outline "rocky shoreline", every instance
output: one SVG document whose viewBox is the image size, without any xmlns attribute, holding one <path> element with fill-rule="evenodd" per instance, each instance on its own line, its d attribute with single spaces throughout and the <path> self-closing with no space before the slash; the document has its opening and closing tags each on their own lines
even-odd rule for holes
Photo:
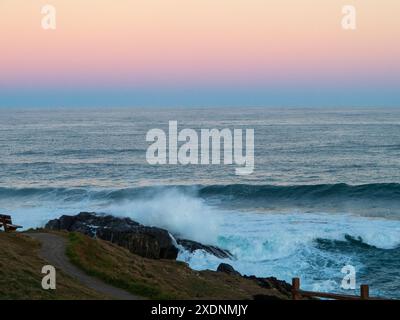
<svg viewBox="0 0 400 320">
<path fill-rule="evenodd" d="M 126 248 L 131 252 L 146 258 L 157 259 L 176 259 L 179 251 L 179 246 L 191 252 L 198 250 L 203 250 L 219 258 L 233 258 L 232 254 L 228 251 L 215 246 L 205 245 L 195 241 L 180 238 L 172 234 L 167 230 L 161 228 L 145 226 L 129 218 L 123 218 L 91 212 L 82 212 L 74 216 L 68 215 L 64 215 L 57 219 L 51 220 L 45 225 L 46 229 L 57 231 L 65 230 L 71 232 L 79 232 L 91 237 L 109 241 Z"/>
<path fill-rule="evenodd" d="M 193 252 L 197 250 L 202 250 L 219 258 L 226 259 L 233 259 L 234 257 L 229 251 L 215 246 L 205 245 L 198 242 L 186 239 L 182 239 L 172 234 L 167 230 L 156 227 L 145 226 L 129 218 L 124 218 L 90 212 L 82 212 L 76 215 L 64 215 L 57 219 L 51 220 L 45 225 L 46 230 L 61 231 L 78 232 L 86 235 L 92 238 L 98 238 L 118 245 L 127 249 L 133 253 L 146 258 L 155 259 L 163 259 L 176 260 L 180 249 L 184 249 Z M 254 281 L 261 287 L 268 289 L 275 289 L 284 296 L 290 298 L 291 294 L 291 285 L 286 282 L 273 277 L 261 278 L 253 276 L 242 275 L 238 272 L 230 265 L 225 263 L 221 263 L 215 272 L 222 272 L 233 276 L 237 276 Z M 271 296 L 258 296 L 254 299 L 275 299 Z"/>
</svg>

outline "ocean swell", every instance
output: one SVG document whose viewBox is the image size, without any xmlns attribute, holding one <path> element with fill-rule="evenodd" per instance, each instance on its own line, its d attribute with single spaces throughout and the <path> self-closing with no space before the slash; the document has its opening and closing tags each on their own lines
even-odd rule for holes
<svg viewBox="0 0 400 320">
<path fill-rule="evenodd" d="M 220 185 L 207 185 L 209 186 L 195 185 L 189 186 L 183 185 L 135 187 L 131 188 L 99 190 L 94 189 L 74 188 L 12 188 L 0 187 L 0 197 L 54 196 L 57 197 L 64 197 L 70 195 L 79 195 L 86 197 L 120 200 L 151 196 L 158 192 L 168 189 L 174 189 L 184 193 L 195 195 L 205 198 L 218 196 L 233 199 L 247 199 L 296 200 L 314 200 L 318 199 L 322 200 L 333 199 L 370 199 L 396 201 L 400 201 L 400 184 L 396 183 L 382 183 L 358 185 L 350 185 L 342 183 L 338 184 L 298 185 L 280 186 L 282 185 L 254 185 L 242 184 Z"/>
<path fill-rule="evenodd" d="M 396 200 L 400 201 L 400 184 L 396 183 L 384 183 L 357 185 L 350 185 L 342 183 L 338 184 L 299 185 L 284 186 L 270 185 L 248 185 L 244 184 L 220 185 L 207 186 L 200 189 L 199 193 L 203 196 L 228 196 L 233 198 L 252 199 L 257 199 L 261 198 L 290 200 L 291 199 L 318 199 L 322 200 L 339 198 L 342 199 L 365 199 Z"/>
</svg>

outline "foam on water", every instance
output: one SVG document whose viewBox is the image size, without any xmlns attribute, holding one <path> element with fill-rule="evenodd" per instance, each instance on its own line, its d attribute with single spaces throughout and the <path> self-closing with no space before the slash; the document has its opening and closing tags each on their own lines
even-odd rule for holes
<svg viewBox="0 0 400 320">
<path fill-rule="evenodd" d="M 367 283 L 373 282 L 374 274 L 365 274 L 365 266 L 362 257 L 356 253 L 342 252 L 340 250 L 328 251 L 321 249 L 315 241 L 319 239 L 346 241 L 348 235 L 369 245 L 388 250 L 398 248 L 400 244 L 400 222 L 394 221 L 352 216 L 348 214 L 333 214 L 285 213 L 281 214 L 271 213 L 259 213 L 226 211 L 221 213 L 224 222 L 219 229 L 218 245 L 230 250 L 237 258 L 232 261 L 223 261 L 215 257 L 202 252 L 189 253 L 184 251 L 180 253 L 179 259 L 188 262 L 192 268 L 200 270 L 207 269 L 215 270 L 219 263 L 224 262 L 231 264 L 239 271 L 244 274 L 262 276 L 274 276 L 289 281 L 296 276 L 301 276 L 304 287 L 312 290 L 339 291 L 342 277 L 341 268 L 350 263 L 360 272 Z M 391 296 L 393 292 L 388 292 L 381 288 L 385 294 Z"/>
</svg>

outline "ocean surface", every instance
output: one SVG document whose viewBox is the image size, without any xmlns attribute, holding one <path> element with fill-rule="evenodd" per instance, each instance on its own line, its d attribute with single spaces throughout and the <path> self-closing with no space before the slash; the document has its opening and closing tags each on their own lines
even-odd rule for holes
<svg viewBox="0 0 400 320">
<path fill-rule="evenodd" d="M 295 276 L 300 276 L 305 289 L 353 294 L 359 291 L 341 290 L 342 267 L 349 264 L 355 266 L 357 287 L 362 283 L 370 284 L 372 295 L 400 298 L 400 109 L 371 108 L 365 109 L 286 109 L 258 108 L 142 109 L 138 108 L 44 109 L 13 109 L 1 108 L 0 113 L 0 212 L 11 213 L 16 223 L 26 228 L 43 226 L 47 220 L 65 214 L 76 214 L 81 211 L 93 211 L 131 217 L 141 223 L 163 227 L 180 236 L 229 249 L 236 258 L 228 262 L 243 274 L 275 277 L 289 281 Z M 159 128 L 168 131 L 168 120 L 178 120 L 178 129 L 250 128 L 255 130 L 255 169 L 253 175 L 235 176 L 236 165 L 149 165 L 145 158 L 148 145 L 145 138 L 148 129 Z M 196 269 L 216 269 L 221 260 L 199 251 L 192 254 L 181 250 L 179 257 Z"/>
</svg>

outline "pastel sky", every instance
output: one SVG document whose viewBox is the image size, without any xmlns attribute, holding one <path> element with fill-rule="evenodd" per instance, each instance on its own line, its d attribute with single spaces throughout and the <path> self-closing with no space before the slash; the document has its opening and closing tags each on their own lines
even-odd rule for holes
<svg viewBox="0 0 400 320">
<path fill-rule="evenodd" d="M 181 105 L 196 106 L 236 106 L 400 106 L 400 1 L 394 0 L 83 0 L 0 0 L 0 106 L 118 106 L 122 105 L 157 106 Z M 57 30 L 43 30 L 41 26 L 41 7 L 46 4 L 54 5 L 57 11 Z M 345 31 L 341 26 L 343 5 L 354 5 L 357 11 L 357 30 Z"/>
</svg>

